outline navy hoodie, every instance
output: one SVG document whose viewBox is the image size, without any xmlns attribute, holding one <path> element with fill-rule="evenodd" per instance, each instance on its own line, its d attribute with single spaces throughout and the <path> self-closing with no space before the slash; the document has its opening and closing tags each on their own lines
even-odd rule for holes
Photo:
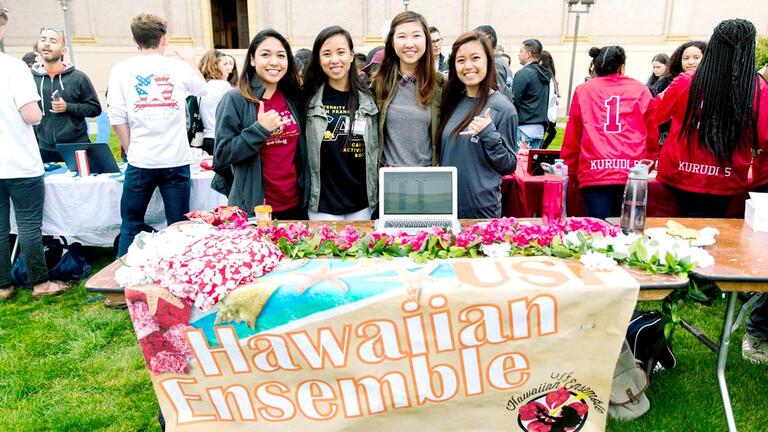
<svg viewBox="0 0 768 432">
<path fill-rule="evenodd" d="M 41 64 L 35 64 L 32 71 L 38 93 L 41 99 L 38 103 L 43 113 L 42 121 L 34 127 L 40 149 L 51 151 L 56 151 L 55 143 L 90 143 L 85 118 L 98 116 L 102 110 L 96 91 L 86 74 L 76 69 L 70 64 L 66 64 L 64 70 L 51 78 L 48 73 Z M 67 104 L 67 111 L 63 113 L 51 113 L 52 93 L 58 90 L 58 94 Z"/>
<path fill-rule="evenodd" d="M 514 106 L 517 110 L 519 125 L 536 124 L 541 124 L 543 125 L 548 123 L 548 117 L 547 113 L 549 104 L 549 84 L 552 77 L 551 73 L 536 62 L 533 62 L 526 65 L 515 74 L 512 86 Z"/>
</svg>

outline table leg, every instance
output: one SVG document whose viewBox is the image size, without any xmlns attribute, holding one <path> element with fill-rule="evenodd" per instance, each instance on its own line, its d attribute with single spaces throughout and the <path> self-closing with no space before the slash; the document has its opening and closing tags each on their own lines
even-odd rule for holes
<svg viewBox="0 0 768 432">
<path fill-rule="evenodd" d="M 743 303 L 735 320 L 732 325 L 731 332 L 735 332 L 740 326 L 743 321 L 746 314 L 757 301 L 762 293 L 753 293 L 749 299 L 749 300 Z"/>
<path fill-rule="evenodd" d="M 718 354 L 717 361 L 717 378 L 724 410 L 729 431 L 733 432 L 737 431 L 725 375 L 725 369 L 732 330 L 734 313 L 738 294 L 737 292 L 730 292 L 729 296 Z"/>
</svg>

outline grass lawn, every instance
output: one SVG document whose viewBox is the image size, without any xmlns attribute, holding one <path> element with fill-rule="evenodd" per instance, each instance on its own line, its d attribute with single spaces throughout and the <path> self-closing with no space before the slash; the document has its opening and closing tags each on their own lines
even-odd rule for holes
<svg viewBox="0 0 768 432">
<path fill-rule="evenodd" d="M 12 301 L 0 301 L 0 431 L 33 431 L 42 430 L 75 431 L 105 430 L 114 431 L 160 430 L 156 423 L 157 407 L 148 371 L 145 366 L 127 310 L 106 309 L 95 295 L 78 286 L 59 297 L 35 301 L 28 290 L 21 291 Z M 726 428 L 714 371 L 716 356 L 683 329 L 677 329 L 673 344 L 679 363 L 675 369 L 655 374 L 649 393 L 652 405 L 649 413 L 634 422 L 609 422 L 607 431 L 722 431 Z M 764 431 L 768 416 L 765 382 L 768 377 L 768 367 L 748 364 L 740 356 L 740 344 L 744 327 L 733 336 L 727 375 L 739 431 Z M 684 317 L 713 338 L 719 334 L 726 301 L 720 299 L 711 306 L 691 305 L 682 310 Z M 111 261 L 112 251 L 108 249 L 85 248 L 96 270 Z M 648 302 L 643 308 L 651 308 L 656 305 Z"/>
<path fill-rule="evenodd" d="M 0 301 L 0 431 L 36 431 L 41 430 L 74 431 L 106 430 L 111 431 L 157 431 L 157 405 L 149 376 L 127 311 L 106 309 L 96 295 L 86 292 L 81 284 L 59 297 L 34 300 L 28 290 L 21 291 L 12 301 Z M 676 369 L 657 373 L 648 392 L 651 402 L 651 411 L 634 422 L 609 422 L 607 431 L 658 431 L 724 431 L 726 427 L 715 375 L 716 356 L 684 330 L 678 329 L 674 337 L 673 346 L 679 361 Z M 766 382 L 768 378 L 768 367 L 752 365 L 741 359 L 740 346 L 744 331 L 742 326 L 733 336 L 727 373 L 739 431 L 765 431 L 768 420 Z M 719 298 L 712 306 L 690 305 L 683 310 L 683 317 L 714 339 L 719 335 L 726 302 Z M 113 257 L 111 249 L 86 248 L 89 260 L 95 271 L 109 263 Z M 560 148 L 563 130 L 559 130 L 558 137 L 551 148 Z M 655 308 L 657 304 L 647 303 L 642 308 Z M 116 149 L 114 136 L 109 143 Z"/>
</svg>

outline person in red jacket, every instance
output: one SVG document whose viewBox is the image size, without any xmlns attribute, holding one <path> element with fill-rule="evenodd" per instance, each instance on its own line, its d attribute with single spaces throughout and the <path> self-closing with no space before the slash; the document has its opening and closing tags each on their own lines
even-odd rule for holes
<svg viewBox="0 0 768 432">
<path fill-rule="evenodd" d="M 629 168 L 645 158 L 654 161 L 659 153 L 658 129 L 650 112 L 652 96 L 649 90 L 643 83 L 623 75 L 626 57 L 624 49 L 619 46 L 608 46 L 601 48 L 594 47 L 588 52 L 592 58 L 596 77 L 577 87 L 572 98 L 571 110 L 564 137 L 561 154 L 571 174 L 575 174 L 585 202 L 587 216 L 603 218 L 620 215 L 624 187 L 627 180 Z"/>
<path fill-rule="evenodd" d="M 756 81 L 755 60 L 755 27 L 751 22 L 741 19 L 725 20 L 715 27 L 705 55 L 695 73 L 680 74 L 657 99 L 656 114 L 658 124 L 672 119 L 670 133 L 661 152 L 657 178 L 676 195 L 682 217 L 724 217 L 733 196 L 747 190 L 748 172 L 752 158 L 752 150 L 756 143 L 757 120 L 755 113 Z"/>
<path fill-rule="evenodd" d="M 768 193 L 768 68 L 758 80 L 759 93 L 756 95 L 755 99 L 758 104 L 757 112 L 759 117 L 757 125 L 758 131 L 757 155 L 753 161 L 753 177 L 752 188 L 754 191 Z"/>
</svg>

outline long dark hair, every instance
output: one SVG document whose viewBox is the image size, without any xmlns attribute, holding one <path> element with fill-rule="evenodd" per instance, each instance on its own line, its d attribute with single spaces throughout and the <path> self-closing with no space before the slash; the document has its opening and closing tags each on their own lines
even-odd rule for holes
<svg viewBox="0 0 768 432">
<path fill-rule="evenodd" d="M 668 75 L 673 79 L 683 72 L 682 57 L 685 50 L 690 47 L 698 47 L 703 55 L 707 49 L 707 42 L 701 41 L 687 41 L 678 47 L 668 59 L 666 75 Z"/>
<path fill-rule="evenodd" d="M 546 50 L 542 50 L 539 59 L 539 64 L 546 69 L 551 72 L 553 78 L 555 77 L 556 73 L 554 61 L 552 56 L 550 52 Z"/>
<path fill-rule="evenodd" d="M 437 129 L 437 151 L 439 155 L 442 134 L 452 114 L 465 93 L 467 87 L 458 78 L 455 64 L 457 52 L 461 46 L 474 41 L 479 41 L 486 56 L 486 75 L 480 84 L 472 107 L 450 134 L 455 135 L 466 128 L 479 113 L 486 104 L 489 98 L 491 90 L 498 90 L 494 60 L 493 51 L 488 37 L 482 33 L 475 31 L 471 31 L 460 35 L 453 44 L 451 53 L 449 57 L 449 74 L 448 81 L 444 89 L 442 96 L 440 115 L 441 120 Z"/>
<path fill-rule="evenodd" d="M 742 134 L 754 133 L 756 121 L 754 113 L 754 101 L 756 81 L 755 58 L 755 43 L 756 29 L 750 21 L 739 19 L 721 21 L 715 28 L 706 53 L 699 65 L 690 85 L 689 97 L 682 126 L 683 133 L 690 139 L 696 132 L 700 142 L 704 144 L 721 164 L 732 161 L 734 150 L 741 145 Z"/>
<path fill-rule="evenodd" d="M 318 34 L 313 44 L 312 55 L 311 59 L 305 69 L 303 77 L 303 103 L 305 107 L 318 90 L 324 84 L 328 85 L 328 77 L 323 70 L 320 61 L 321 49 L 323 44 L 332 37 L 338 35 L 343 35 L 347 42 L 351 57 L 354 50 L 353 41 L 348 31 L 339 26 L 332 26 L 324 29 Z M 369 90 L 362 84 L 356 68 L 355 62 L 353 56 L 348 74 L 349 88 L 349 94 L 347 108 L 349 114 L 349 118 L 347 140 L 350 138 L 356 111 L 359 105 L 358 92 L 364 92 L 369 93 Z"/>
<path fill-rule="evenodd" d="M 431 48 L 431 36 L 427 22 L 422 15 L 412 11 L 406 11 L 400 13 L 393 18 L 385 45 L 385 55 L 379 67 L 373 76 L 372 83 L 377 102 L 380 104 L 391 98 L 396 89 L 400 59 L 395 52 L 394 43 L 394 34 L 397 26 L 411 22 L 418 22 L 423 29 L 426 40 L 425 52 L 420 59 L 416 68 L 417 100 L 421 107 L 428 106 L 436 90 L 436 85 L 434 58 Z"/>
<path fill-rule="evenodd" d="M 235 60 L 231 55 L 225 54 L 221 54 L 223 55 L 231 58 L 233 62 L 233 69 L 232 71 L 226 79 L 233 87 L 237 87 L 238 85 L 239 79 L 239 75 L 236 61 Z"/>
<path fill-rule="evenodd" d="M 665 65 L 668 69 L 669 57 L 666 53 L 659 53 L 652 58 L 652 62 L 658 62 Z M 647 86 L 651 87 L 657 83 L 662 76 L 657 76 L 652 72 L 647 84 Z M 665 71 L 663 75 L 667 74 L 666 69 Z"/>
<path fill-rule="evenodd" d="M 257 49 L 267 38 L 274 38 L 278 40 L 286 51 L 288 69 L 277 85 L 278 90 L 282 92 L 286 99 L 296 101 L 300 101 L 300 89 L 297 71 L 292 52 L 288 41 L 278 32 L 272 29 L 266 29 L 257 33 L 249 45 L 244 64 L 244 68 L 240 76 L 238 87 L 241 94 L 246 100 L 252 103 L 257 103 L 261 101 L 253 94 L 251 87 L 251 81 L 256 75 L 255 67 L 251 65 L 251 60 L 255 55 Z"/>
</svg>

